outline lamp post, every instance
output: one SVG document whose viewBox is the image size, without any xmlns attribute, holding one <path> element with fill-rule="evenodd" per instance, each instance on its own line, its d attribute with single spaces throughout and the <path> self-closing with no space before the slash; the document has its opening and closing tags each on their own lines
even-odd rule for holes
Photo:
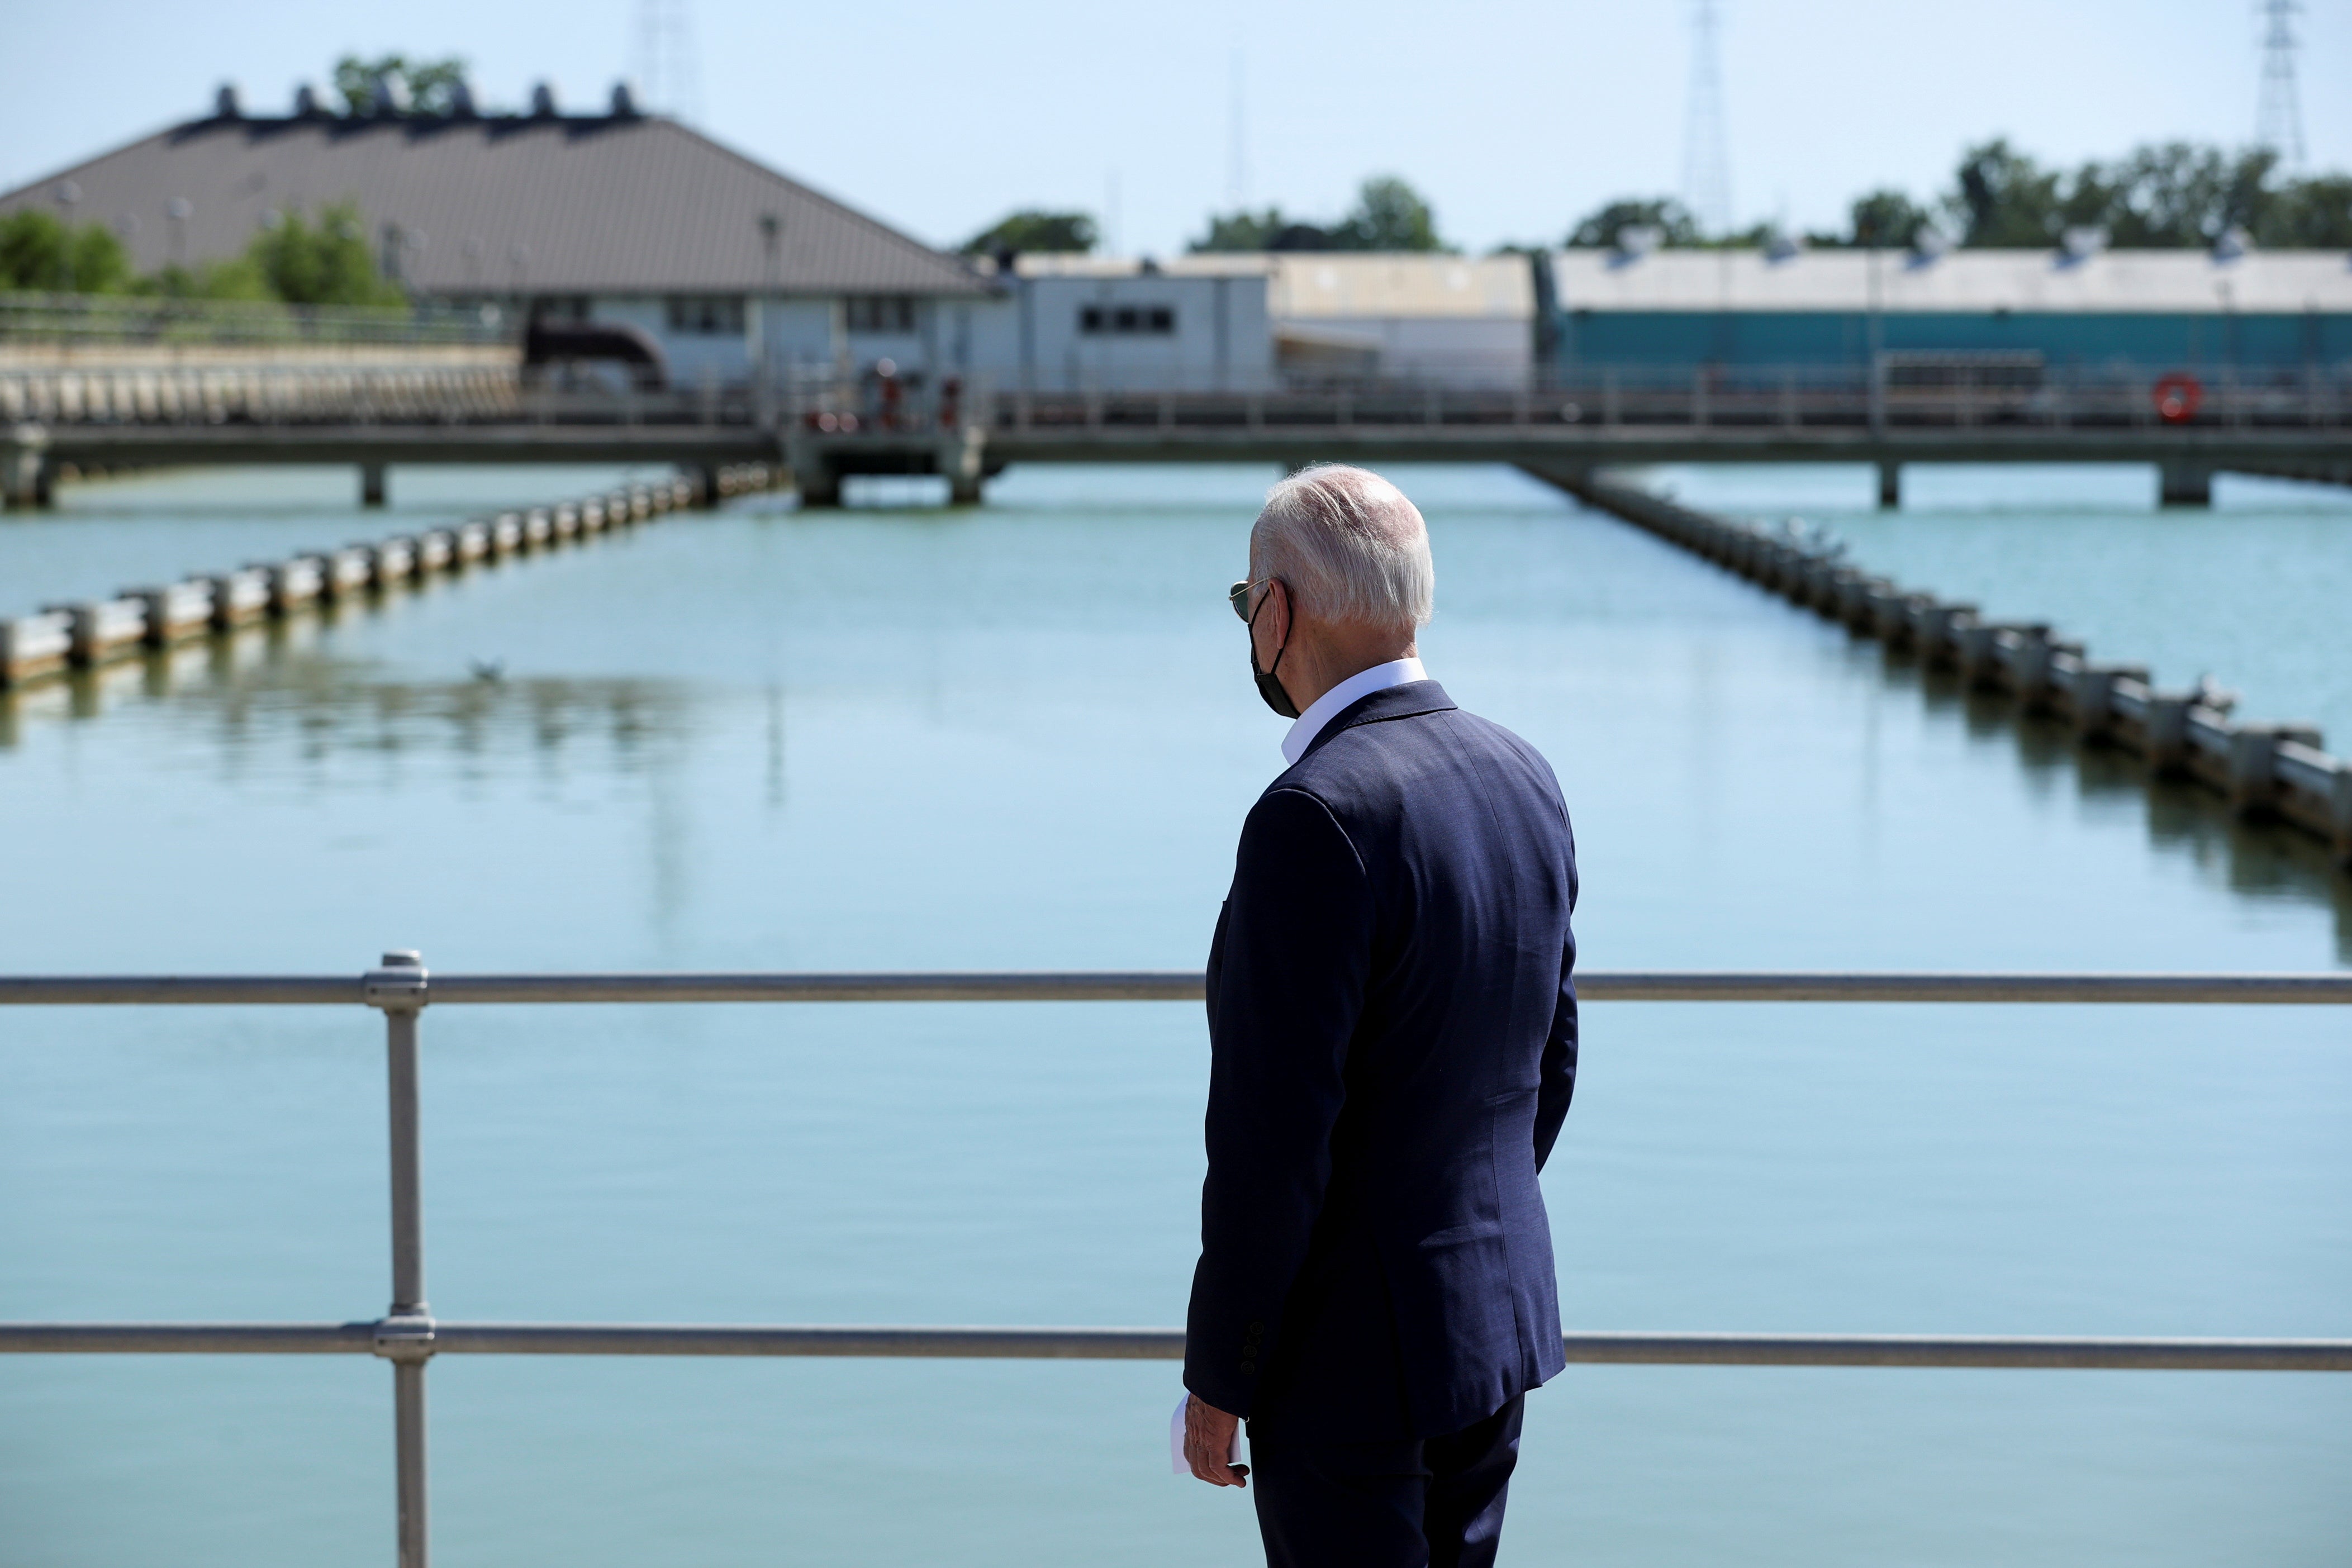
<svg viewBox="0 0 2352 1568">
<path fill-rule="evenodd" d="M 760 419 L 766 424 L 772 413 L 771 405 L 774 387 L 773 324 L 769 318 L 772 306 L 779 298 L 781 284 L 781 219 L 774 211 L 761 212 L 757 219 L 764 255 L 763 286 L 755 314 L 753 352 L 754 372 L 760 384 L 757 401 Z"/>
<path fill-rule="evenodd" d="M 68 293 L 75 292 L 74 262 L 74 214 L 83 194 L 77 182 L 69 179 L 59 182 L 53 194 L 60 208 L 63 229 L 58 259 L 59 292 Z"/>
</svg>

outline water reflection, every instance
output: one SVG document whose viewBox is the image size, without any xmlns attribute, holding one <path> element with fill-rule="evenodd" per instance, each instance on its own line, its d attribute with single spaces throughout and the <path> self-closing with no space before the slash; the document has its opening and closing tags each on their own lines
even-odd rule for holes
<svg viewBox="0 0 2352 1568">
<path fill-rule="evenodd" d="M 1970 740 L 1986 744 L 2006 742 L 2013 748 L 2029 791 L 2046 800 L 2072 787 L 2084 802 L 2144 804 L 2149 846 L 2160 854 L 2184 857 L 2203 871 L 2218 873 L 2228 889 L 2242 895 L 2315 904 L 2332 910 L 2337 955 L 2352 963 L 2352 878 L 2321 840 L 2275 821 L 2242 816 L 2220 795 L 2186 780 L 2151 777 L 2145 761 L 2118 746 L 2079 744 L 2072 726 L 2058 719 L 2020 711 L 2015 698 L 1969 686 L 1950 669 L 1928 667 L 1912 651 L 1873 644 L 1885 685 L 1915 694 L 1933 714 L 1960 720 Z"/>
<path fill-rule="evenodd" d="M 510 677 L 492 668 L 478 668 L 465 680 L 393 679 L 371 663 L 338 657 L 320 643 L 332 620 L 307 619 L 275 623 L 0 694 L 0 750 L 31 742 L 43 723 L 92 721 L 137 709 L 152 713 L 173 732 L 200 734 L 231 761 L 288 740 L 305 761 L 322 761 L 334 754 L 445 753 L 464 760 L 530 753 L 550 763 L 583 746 L 601 747 L 604 766 L 624 773 L 643 771 L 689 731 L 690 689 L 681 682 L 642 678 Z"/>
</svg>

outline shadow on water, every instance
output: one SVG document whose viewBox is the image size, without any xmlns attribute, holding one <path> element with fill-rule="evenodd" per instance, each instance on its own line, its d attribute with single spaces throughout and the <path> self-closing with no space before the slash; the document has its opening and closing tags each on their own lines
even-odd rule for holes
<svg viewBox="0 0 2352 1568">
<path fill-rule="evenodd" d="M 1888 687 L 1916 692 L 1932 716 L 1960 722 L 1973 742 L 2010 741 L 2033 793 L 2043 797 L 2070 787 L 2084 801 L 2144 803 L 2148 842 L 2158 854 L 2183 857 L 2240 896 L 2318 904 L 2333 910 L 2337 957 L 2352 963 L 2352 872 L 2340 867 L 2321 841 L 2275 821 L 2241 816 L 2221 795 L 2185 779 L 2156 776 L 2139 755 L 2117 746 L 2079 742 L 2071 725 L 2053 717 L 2021 711 L 2015 698 L 1967 685 L 1950 669 L 1928 667 L 1911 651 L 1880 647 L 1879 672 Z"/>
</svg>

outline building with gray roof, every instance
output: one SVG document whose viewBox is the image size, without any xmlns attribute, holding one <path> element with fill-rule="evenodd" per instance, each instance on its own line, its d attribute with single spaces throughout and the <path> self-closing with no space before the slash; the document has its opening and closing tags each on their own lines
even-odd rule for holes
<svg viewBox="0 0 2352 1568">
<path fill-rule="evenodd" d="M 352 201 L 363 216 L 384 273 L 418 295 L 561 319 L 634 325 L 661 343 L 675 380 L 740 379 L 760 368 L 854 374 L 886 357 L 910 370 L 953 367 L 969 357 L 971 310 L 993 300 L 992 284 L 963 263 L 668 119 L 637 112 L 622 89 L 605 113 L 562 113 L 544 89 L 529 113 L 337 115 L 319 108 L 306 91 L 287 116 L 248 116 L 225 89 L 215 114 L 171 127 L 0 196 L 0 212 L 37 205 L 116 229 L 141 271 L 232 258 L 285 213 Z"/>
</svg>

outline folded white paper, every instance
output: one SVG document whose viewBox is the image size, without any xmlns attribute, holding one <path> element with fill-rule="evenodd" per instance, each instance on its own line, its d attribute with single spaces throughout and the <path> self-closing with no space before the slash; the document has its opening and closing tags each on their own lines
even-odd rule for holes
<svg viewBox="0 0 2352 1568">
<path fill-rule="evenodd" d="M 1178 1476 L 1189 1476 L 1192 1473 L 1185 1453 L 1185 1420 L 1190 1396 L 1188 1393 L 1180 1397 L 1171 1418 L 1171 1468 Z M 1226 1463 L 1236 1464 L 1241 1462 L 1243 1455 L 1241 1428 L 1236 1425 Z"/>
</svg>

